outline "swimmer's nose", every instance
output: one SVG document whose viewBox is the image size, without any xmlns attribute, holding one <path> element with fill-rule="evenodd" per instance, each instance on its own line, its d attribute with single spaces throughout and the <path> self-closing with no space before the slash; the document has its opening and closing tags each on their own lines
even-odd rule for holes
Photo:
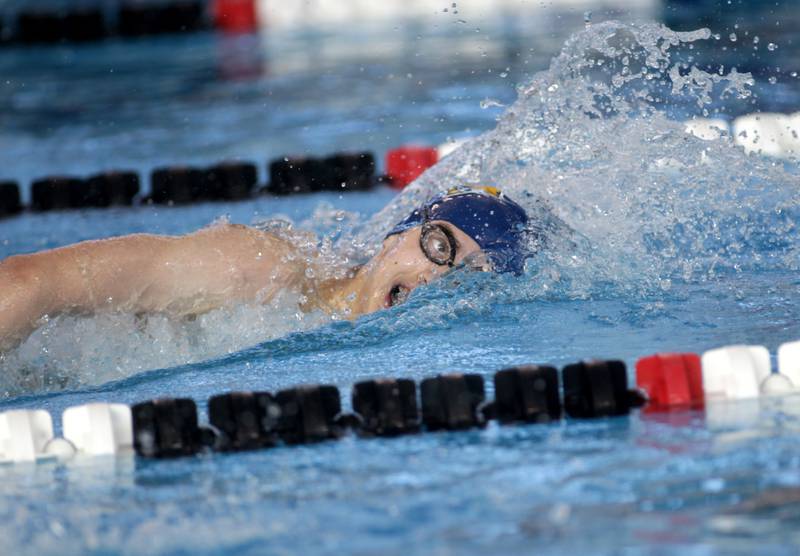
<svg viewBox="0 0 800 556">
<path fill-rule="evenodd" d="M 445 273 L 439 272 L 438 269 L 430 269 L 428 268 L 422 269 L 418 267 L 416 268 L 408 268 L 403 272 L 396 274 L 394 280 L 404 284 L 408 287 L 412 289 L 428 284 Z"/>
</svg>

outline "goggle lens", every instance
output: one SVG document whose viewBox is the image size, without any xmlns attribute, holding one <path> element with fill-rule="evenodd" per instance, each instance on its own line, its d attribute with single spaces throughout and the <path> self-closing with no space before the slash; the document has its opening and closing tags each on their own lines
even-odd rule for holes
<svg viewBox="0 0 800 556">
<path fill-rule="evenodd" d="M 426 224 L 422 227 L 420 239 L 420 245 L 423 252 L 428 259 L 435 264 L 442 266 L 453 266 L 456 255 L 456 244 L 455 239 L 450 231 L 443 227 L 435 224 Z"/>
</svg>

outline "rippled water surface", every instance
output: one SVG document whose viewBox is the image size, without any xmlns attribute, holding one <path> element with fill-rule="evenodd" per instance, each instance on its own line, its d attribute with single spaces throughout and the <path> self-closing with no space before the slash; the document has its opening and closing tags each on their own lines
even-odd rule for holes
<svg viewBox="0 0 800 556">
<path fill-rule="evenodd" d="M 374 249 L 384 230 L 425 194 L 450 183 L 497 183 L 528 207 L 540 228 L 538 251 L 522 278 L 457 275 L 413 295 L 407 304 L 348 323 L 293 318 L 284 307 L 220 311 L 190 324 L 153 320 L 144 327 L 120 317 L 54 319 L 0 363 L 5 398 L 0 408 L 44 407 L 57 416 L 70 405 L 92 401 L 134 402 L 167 394 L 193 397 L 204 412 L 207 397 L 226 390 L 274 390 L 302 383 L 335 383 L 345 395 L 356 380 L 385 376 L 420 378 L 447 371 L 478 372 L 487 378 L 506 365 L 535 362 L 562 365 L 586 357 L 619 357 L 632 366 L 639 356 L 663 350 L 699 351 L 730 343 L 759 343 L 771 348 L 798 337 L 798 174 L 794 163 L 747 155 L 727 137 L 708 143 L 685 134 L 680 120 L 696 115 L 735 116 L 748 111 L 799 106 L 793 84 L 770 89 L 768 77 L 793 70 L 785 57 L 718 67 L 732 45 L 714 37 L 717 29 L 678 34 L 657 25 L 595 22 L 584 29 L 583 14 L 569 13 L 556 20 L 572 35 L 537 34 L 510 24 L 407 41 L 387 31 L 387 49 L 413 44 L 404 55 L 350 53 L 348 41 L 314 36 L 331 56 L 305 61 L 276 48 L 255 49 L 206 37 L 129 49 L 116 45 L 64 51 L 86 75 L 2 93 L 0 101 L 15 108 L 0 136 L 13 178 L 26 179 L 44 172 L 80 172 L 127 165 L 143 170 L 164 162 L 206 163 L 233 154 L 260 160 L 288 152 L 327 152 L 339 148 L 382 148 L 410 139 L 433 141 L 485 132 L 449 157 L 399 197 L 386 189 L 368 193 L 257 200 L 240 204 L 35 215 L 0 222 L 0 256 L 133 231 L 186 232 L 225 216 L 246 224 L 281 216 L 331 239 L 339 250 Z M 286 554 L 299 552 L 384 554 L 573 553 L 796 554 L 800 503 L 800 395 L 780 400 L 734 404 L 714 411 L 517 427 L 379 440 L 348 439 L 319 445 L 161 462 L 95 459 L 59 464 L 0 468 L 0 553 Z M 70 92 L 70 79 L 91 81 L 109 66 L 130 74 L 89 100 Z M 189 61 L 152 65 L 152 86 L 131 85 L 139 60 L 169 47 Z M 2 59 L 13 70 L 35 58 L 59 66 L 51 52 L 17 53 Z M 36 97 L 50 86 L 65 88 L 43 121 Z M 259 110 L 271 95 L 284 110 Z M 789 57 L 790 45 L 782 42 L 775 55 Z M 479 108 L 487 97 L 504 107 Z M 171 100 L 163 105 L 147 100 L 150 95 Z"/>
</svg>

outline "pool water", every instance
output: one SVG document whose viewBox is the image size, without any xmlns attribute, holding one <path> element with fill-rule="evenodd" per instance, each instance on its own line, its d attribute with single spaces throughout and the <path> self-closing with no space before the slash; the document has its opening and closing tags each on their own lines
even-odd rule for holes
<svg viewBox="0 0 800 556">
<path fill-rule="evenodd" d="M 522 278 L 458 274 L 413 294 L 407 304 L 349 323 L 296 315 L 286 307 L 230 309 L 185 324 L 153 320 L 143 327 L 122 317 L 55 318 L 1 362 L 2 408 L 46 408 L 56 417 L 68 406 L 95 401 L 131 403 L 165 395 L 192 396 L 204 414 L 207 397 L 228 390 L 275 390 L 308 382 L 338 385 L 347 407 L 351 384 L 373 377 L 421 378 L 454 371 L 484 374 L 490 398 L 492 372 L 519 363 L 565 364 L 589 357 L 620 358 L 632 366 L 638 357 L 659 351 L 697 351 L 734 343 L 765 344 L 773 353 L 780 343 L 800 338 L 796 307 L 800 301 L 797 173 L 795 163 L 746 155 L 727 138 L 709 143 L 685 134 L 680 120 L 706 111 L 726 116 L 799 104 L 794 82 L 770 87 L 768 65 L 790 72 L 791 47 L 784 42 L 753 76 L 717 69 L 718 40 L 709 31 L 679 35 L 654 25 L 605 23 L 601 13 L 585 28 L 582 13 L 566 12 L 550 34 L 503 22 L 467 31 L 446 27 L 433 37 L 385 30 L 386 46 L 366 54 L 341 37 L 287 37 L 286 41 L 318 41 L 331 56 L 304 60 L 290 47 L 261 50 L 203 35 L 129 47 L 121 42 L 66 50 L 9 51 L 0 60 L 25 85 L 6 89 L 0 102 L 14 108 L 0 135 L 8 176 L 23 180 L 49 172 L 89 173 L 108 167 L 131 167 L 144 171 L 164 162 L 208 163 L 232 155 L 261 161 L 288 152 L 324 153 L 339 149 L 383 148 L 414 139 L 432 142 L 486 132 L 440 163 L 400 196 L 388 191 L 258 199 L 244 203 L 27 215 L 0 222 L 0 257 L 90 238 L 140 231 L 184 233 L 223 217 L 246 224 L 281 217 L 328 237 L 343 251 L 375 249 L 375 240 L 417 200 L 440 187 L 463 181 L 499 183 L 535 215 L 543 244 Z M 0 554 L 79 554 L 488 553 L 727 553 L 796 554 L 800 500 L 800 395 L 776 400 L 742 402 L 708 411 L 579 421 L 367 440 L 353 437 L 315 445 L 166 461 L 94 458 L 63 465 L 11 466 L 0 468 Z M 228 55 L 236 59 L 234 77 L 213 64 Z M 35 64 L 52 68 L 46 79 L 25 76 Z M 100 78 L 109 67 L 122 76 L 118 82 Z M 480 109 L 485 98 L 506 106 Z"/>
</svg>

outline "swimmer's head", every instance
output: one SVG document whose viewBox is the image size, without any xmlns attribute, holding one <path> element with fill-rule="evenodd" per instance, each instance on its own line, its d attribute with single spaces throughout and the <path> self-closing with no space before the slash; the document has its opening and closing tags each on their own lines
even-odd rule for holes
<svg viewBox="0 0 800 556">
<path fill-rule="evenodd" d="M 386 237 L 401 233 L 413 227 L 435 221 L 444 221 L 456 227 L 475 241 L 491 263 L 492 270 L 503 273 L 510 272 L 521 274 L 524 268 L 524 261 L 529 255 L 526 248 L 526 231 L 528 220 L 527 214 L 523 208 L 494 187 L 464 188 L 455 188 L 434 197 L 414 211 L 391 230 Z"/>
<path fill-rule="evenodd" d="M 382 250 L 359 271 L 364 282 L 356 312 L 368 312 L 402 303 L 414 288 L 431 281 L 458 266 L 521 274 L 528 256 L 526 232 L 528 218 L 523 208 L 493 187 L 452 189 L 429 200 L 396 225 L 385 237 Z"/>
</svg>

